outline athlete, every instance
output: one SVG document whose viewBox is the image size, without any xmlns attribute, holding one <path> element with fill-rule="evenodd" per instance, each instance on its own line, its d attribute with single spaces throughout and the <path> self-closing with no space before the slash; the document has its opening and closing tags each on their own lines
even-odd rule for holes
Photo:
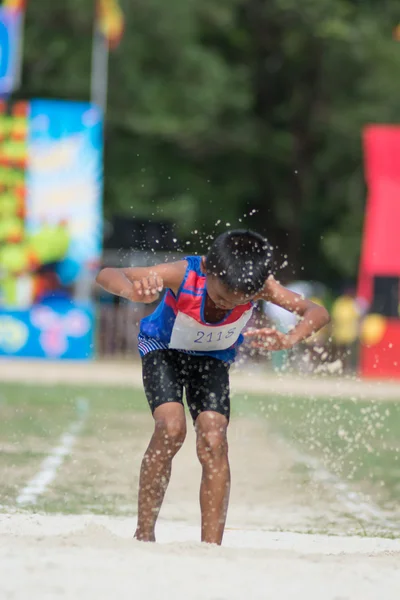
<svg viewBox="0 0 400 600">
<path fill-rule="evenodd" d="M 221 545 L 226 520 L 230 487 L 230 470 L 228 458 L 227 430 L 230 416 L 229 369 L 243 340 L 242 332 L 250 318 L 257 299 L 267 300 L 294 313 L 299 317 L 297 325 L 287 334 L 271 328 L 245 332 L 253 338 L 252 345 L 275 351 L 286 349 L 315 333 L 330 321 L 326 309 L 281 286 L 271 274 L 272 250 L 266 239 L 253 231 L 235 230 L 224 233 L 215 239 L 206 256 L 189 256 L 182 260 L 150 267 L 126 268 L 105 268 L 97 275 L 97 282 L 109 292 L 135 302 L 152 303 L 165 288 L 164 297 L 155 311 L 141 321 L 138 346 L 142 361 L 144 390 L 154 419 L 154 432 L 141 464 L 138 501 L 138 518 L 135 538 L 142 541 L 155 541 L 155 525 L 170 478 L 172 460 L 185 441 L 186 423 L 183 400 L 183 389 L 196 432 L 197 454 L 202 467 L 200 494 L 201 522 L 201 541 Z"/>
</svg>

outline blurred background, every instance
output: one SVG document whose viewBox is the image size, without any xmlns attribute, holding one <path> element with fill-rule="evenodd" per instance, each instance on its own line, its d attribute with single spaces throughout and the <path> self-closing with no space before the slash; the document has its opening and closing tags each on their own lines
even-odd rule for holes
<svg viewBox="0 0 400 600">
<path fill-rule="evenodd" d="M 245 346 L 241 357 L 263 369 L 332 373 L 346 372 L 383 378 L 399 377 L 400 345 L 399 295 L 400 241 L 397 230 L 400 219 L 400 143 L 398 77 L 400 70 L 400 8 L 397 0 L 218 0 L 96 0 L 41 1 L 3 0 L 0 16 L 0 357 L 90 360 L 94 358 L 130 359 L 137 357 L 136 337 L 138 320 L 154 307 L 129 304 L 100 290 L 93 281 L 99 267 L 153 264 L 188 254 L 204 253 L 213 237 L 229 228 L 249 227 L 267 236 L 276 249 L 275 275 L 282 283 L 325 305 L 332 314 L 332 325 L 291 354 L 253 355 Z M 272 322 L 285 331 L 293 325 L 290 316 L 270 306 L 259 305 L 255 324 Z"/>
</svg>

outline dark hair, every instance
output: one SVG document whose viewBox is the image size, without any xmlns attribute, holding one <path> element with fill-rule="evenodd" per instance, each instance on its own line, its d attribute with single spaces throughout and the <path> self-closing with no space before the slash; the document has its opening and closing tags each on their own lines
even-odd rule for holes
<svg viewBox="0 0 400 600">
<path fill-rule="evenodd" d="M 218 277 L 229 289 L 252 295 L 260 291 L 271 272 L 272 256 L 272 248 L 266 239 L 259 234 L 249 230 L 233 230 L 222 234 L 215 239 L 208 252 L 205 263 L 207 273 Z"/>
</svg>

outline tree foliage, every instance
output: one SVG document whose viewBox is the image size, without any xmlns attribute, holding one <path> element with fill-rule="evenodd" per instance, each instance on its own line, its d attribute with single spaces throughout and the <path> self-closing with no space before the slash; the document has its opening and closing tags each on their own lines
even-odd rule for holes
<svg viewBox="0 0 400 600">
<path fill-rule="evenodd" d="M 398 120 L 397 75 L 400 71 L 400 45 L 391 38 L 398 8 L 396 0 L 383 0 L 378 3 L 364 0 L 176 0 L 125 0 L 126 32 L 120 47 L 110 55 L 109 94 L 106 135 L 105 174 L 105 212 L 122 212 L 134 216 L 174 218 L 182 236 L 196 242 L 195 230 L 209 233 L 227 226 L 246 224 L 266 234 L 286 254 L 297 275 L 304 265 L 303 276 L 333 282 L 356 276 L 366 190 L 363 181 L 362 128 L 369 122 L 393 122 Z M 28 4 L 22 95 L 88 99 L 94 4 L 84 0 L 67 0 L 61 4 L 43 0 Z"/>
</svg>

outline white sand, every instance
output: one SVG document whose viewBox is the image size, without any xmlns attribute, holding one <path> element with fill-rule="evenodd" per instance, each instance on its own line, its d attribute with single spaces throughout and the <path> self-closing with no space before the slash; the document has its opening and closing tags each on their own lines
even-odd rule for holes
<svg viewBox="0 0 400 600">
<path fill-rule="evenodd" d="M 57 598 L 95 600 L 117 599 L 208 600 L 266 600 L 270 598 L 320 600 L 397 600 L 400 593 L 400 541 L 362 538 L 329 537 L 302 534 L 272 533 L 259 530 L 227 531 L 224 547 L 211 547 L 192 542 L 198 530 L 183 523 L 164 522 L 159 525 L 159 544 L 144 544 L 131 540 L 134 520 L 89 516 L 31 516 L 17 514 L 0 516 L 0 563 L 1 567 L 0 596 L 3 600 L 44 600 Z"/>
</svg>

